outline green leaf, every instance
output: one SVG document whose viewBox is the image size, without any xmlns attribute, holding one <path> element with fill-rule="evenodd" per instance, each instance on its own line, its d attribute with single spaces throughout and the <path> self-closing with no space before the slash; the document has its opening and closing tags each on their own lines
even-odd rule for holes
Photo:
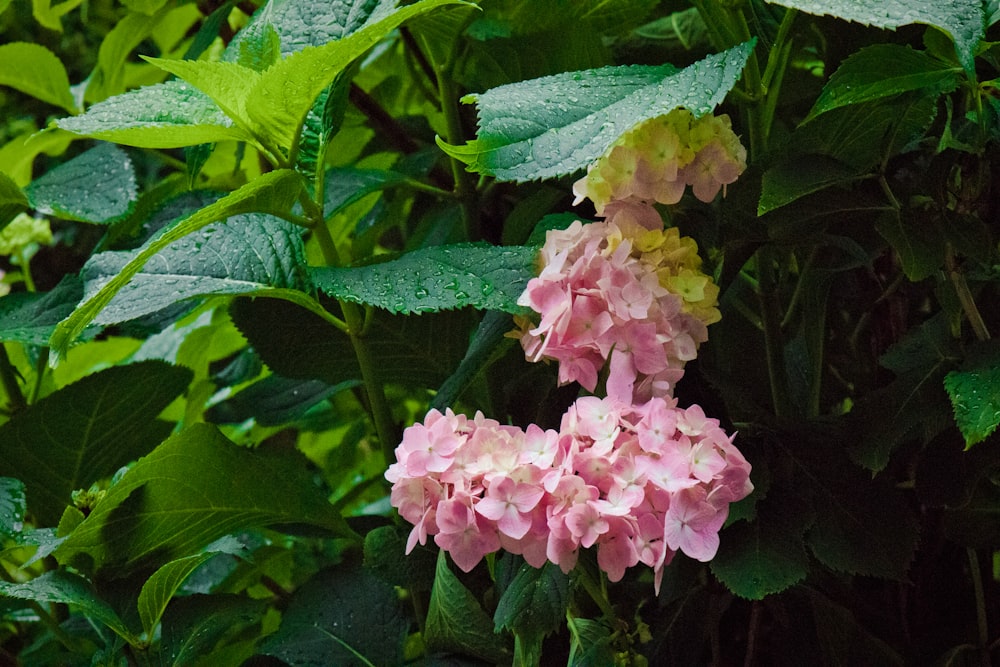
<svg viewBox="0 0 1000 667">
<path fill-rule="evenodd" d="M 984 16 L 981 3 L 962 0 L 944 0 L 932 2 L 914 2 L 910 0 L 767 0 L 771 3 L 817 15 L 828 15 L 880 28 L 892 29 L 916 23 L 938 27 L 951 35 L 960 61 L 968 73 L 974 73 L 974 54 L 984 34 Z"/>
<path fill-rule="evenodd" d="M 847 58 L 831 76 L 803 123 L 807 122 L 819 115 L 834 108 L 878 99 L 913 90 L 923 90 L 926 95 L 934 96 L 952 91 L 958 85 L 960 69 L 952 67 L 924 53 L 906 46 L 891 44 L 877 44 L 861 50 Z"/>
<path fill-rule="evenodd" d="M 77 113 L 78 109 L 70 90 L 70 85 L 65 68 L 60 60 L 47 48 L 39 44 L 23 42 L 13 42 L 0 46 L 0 61 L 5 65 L 0 71 L 0 86 L 9 86 L 48 103 L 62 108 L 71 113 Z"/>
<path fill-rule="evenodd" d="M 137 199 L 137 184 L 131 160 L 123 150 L 111 144 L 102 144 L 43 174 L 26 188 L 26 193 L 32 205 L 38 212 L 71 220 L 95 223 L 108 223 L 127 214 Z"/>
<path fill-rule="evenodd" d="M 405 553 L 409 530 L 402 526 L 388 525 L 378 527 L 368 532 L 365 537 L 364 550 L 364 561 L 365 567 L 390 584 L 407 588 L 413 591 L 429 591 L 433 587 L 436 565 L 436 555 L 430 546 L 417 545 L 409 555 Z"/>
<path fill-rule="evenodd" d="M 83 115 L 57 120 L 56 126 L 66 131 L 127 145 L 146 148 L 174 148 L 228 140 L 247 141 L 252 138 L 237 126 L 203 93 L 187 83 L 175 80 L 134 90 L 94 104 Z"/>
<path fill-rule="evenodd" d="M 125 92 L 125 68 L 131 54 L 161 23 L 163 17 L 173 9 L 172 5 L 163 7 L 154 15 L 132 12 L 121 18 L 105 36 L 99 48 L 97 65 L 87 80 L 85 99 L 89 102 L 101 101 L 111 96 Z"/>
<path fill-rule="evenodd" d="M 25 483 L 30 507 L 43 525 L 54 525 L 69 502 L 73 490 L 85 487 L 113 474 L 118 468 L 150 450 L 169 433 L 171 426 L 154 418 L 184 390 L 191 378 L 190 371 L 160 362 L 143 362 L 107 369 L 62 388 L 19 412 L 0 428 L 0 475 L 15 475 Z"/>
<path fill-rule="evenodd" d="M 495 664 L 506 663 L 510 660 L 509 649 L 503 639 L 494 632 L 494 623 L 482 608 L 473 594 L 461 583 L 448 566 L 446 553 L 442 550 L 438 554 L 435 578 L 428 610 L 423 638 L 428 651 L 452 652 L 474 656 Z"/>
<path fill-rule="evenodd" d="M 163 309 L 178 301 L 199 296 L 257 294 L 273 288 L 305 289 L 305 281 L 302 269 L 305 262 L 300 228 L 273 216 L 252 213 L 233 216 L 224 221 L 211 224 L 170 244 L 148 259 L 144 265 L 95 317 L 94 322 L 104 325 L 128 321 Z M 144 250 L 113 251 L 94 254 L 80 272 L 85 282 L 85 298 L 90 298 Z"/>
<path fill-rule="evenodd" d="M 470 95 L 462 100 L 477 103 L 479 114 L 477 139 L 460 147 L 438 143 L 451 156 L 467 164 L 470 171 L 493 175 L 500 180 L 524 181 L 566 175 L 583 168 L 601 155 L 623 133 L 641 121 L 664 114 L 680 106 L 686 107 L 699 117 L 710 112 L 722 101 L 738 79 L 755 43 L 751 40 L 719 54 L 714 54 L 682 70 L 669 66 L 624 66 L 565 73 L 497 87 L 478 95 Z"/>
<path fill-rule="evenodd" d="M 903 657 L 884 641 L 878 638 L 852 610 L 835 602 L 813 587 L 806 587 L 805 592 L 811 603 L 822 656 L 833 664 L 847 665 L 876 664 L 888 667 L 903 667 L 906 663 Z"/>
<path fill-rule="evenodd" d="M 484 368 L 497 359 L 514 343 L 505 335 L 513 329 L 513 322 L 508 314 L 496 311 L 491 311 L 486 313 L 473 335 L 466 353 L 455 372 L 441 385 L 431 402 L 430 407 L 443 411 L 448 407 L 455 404 L 463 391 Z"/>
<path fill-rule="evenodd" d="M 15 181 L 4 173 L 0 171 L 0 230 L 18 213 L 30 207 L 29 203 L 25 195 Z"/>
<path fill-rule="evenodd" d="M 394 313 L 423 313 L 470 306 L 477 308 L 517 313 L 524 311 L 516 302 L 530 278 L 534 276 L 534 262 L 538 248 L 523 246 L 493 246 L 486 244 L 458 244 L 449 246 L 435 246 L 410 252 L 394 260 L 364 266 L 345 268 L 328 267 L 313 269 L 311 273 L 315 287 L 335 298 L 378 307 Z"/>
<path fill-rule="evenodd" d="M 918 282 L 935 274 L 944 265 L 946 243 L 937 219 L 921 211 L 908 211 L 905 215 L 898 211 L 890 211 L 878 217 L 875 228 L 882 237 L 886 239 L 898 255 L 907 278 L 912 282 Z"/>
<path fill-rule="evenodd" d="M 288 211 L 298 195 L 302 181 L 298 174 L 289 170 L 276 170 L 262 175 L 233 192 L 164 230 L 152 240 L 113 277 L 78 307 L 73 314 L 57 327 L 50 341 L 56 359 L 63 354 L 76 337 L 111 301 L 116 294 L 140 271 L 148 260 L 172 243 L 217 221 L 241 214 L 255 212 L 284 214 Z"/>
<path fill-rule="evenodd" d="M 861 177 L 864 172 L 830 157 L 822 155 L 805 155 L 781 163 L 767 170 L 762 177 L 762 189 L 757 211 L 758 215 L 762 215 L 788 204 L 804 196 L 835 185 L 847 184 Z"/>
<path fill-rule="evenodd" d="M 571 634 L 570 656 L 567 663 L 569 667 L 598 667 L 602 665 L 614 664 L 615 652 L 612 643 L 612 632 L 604 623 L 590 619 L 582 618 L 572 618 L 566 621 Z"/>
<path fill-rule="evenodd" d="M 569 577 L 555 564 L 548 562 L 541 568 L 536 568 L 524 562 L 519 568 L 513 579 L 507 586 L 498 602 L 494 617 L 495 631 L 509 630 L 525 642 L 534 645 L 540 645 L 543 638 L 563 625 L 569 603 Z"/>
<path fill-rule="evenodd" d="M 224 636 L 260 623 L 268 607 L 266 600 L 254 600 L 242 595 L 213 594 L 185 596 L 173 600 L 167 608 L 162 618 L 159 655 L 161 663 L 178 667 L 197 664 L 199 660 L 210 659 L 213 650 Z"/>
<path fill-rule="evenodd" d="M 959 369 L 952 371 L 945 377 L 944 385 L 952 403 L 956 422 L 964 437 L 967 448 L 984 440 L 995 431 L 1000 421 L 1000 345 L 993 341 L 978 344 L 970 350 L 968 358 Z"/>
<path fill-rule="evenodd" d="M 350 380 L 331 385 L 321 380 L 288 379 L 275 374 L 269 376 L 248 386 L 226 400 L 216 404 L 206 413 L 207 419 L 215 423 L 240 423 L 252 418 L 259 424 L 267 426 L 281 426 L 300 419 L 313 407 L 340 392 L 360 384 L 360 380 Z"/>
<path fill-rule="evenodd" d="M 358 169 L 350 167 L 328 168 L 325 174 L 325 191 L 324 215 L 328 217 L 355 202 L 370 194 L 405 182 L 406 178 L 403 174 L 386 170 Z"/>
<path fill-rule="evenodd" d="M 108 603 L 99 598 L 91 583 L 79 575 L 61 569 L 46 572 L 36 578 L 24 583 L 10 583 L 0 580 L 0 594 L 19 599 L 32 600 L 38 602 L 51 602 L 75 605 L 91 617 L 100 621 L 122 637 L 132 642 L 138 641 Z"/>
<path fill-rule="evenodd" d="M 27 508 L 27 504 L 24 484 L 18 479 L 6 477 L 0 477 L 0 537 L 13 537 L 22 531 L 24 518 Z"/>
<path fill-rule="evenodd" d="M 64 278 L 57 287 L 49 292 L 39 293 L 20 292 L 9 294 L 0 299 L 0 341 L 16 341 L 32 345 L 45 346 L 57 324 L 71 314 L 83 296 L 83 284 L 77 276 L 70 275 Z"/>
<path fill-rule="evenodd" d="M 266 136 L 275 139 L 281 146 L 290 147 L 309 110 L 318 96 L 353 61 L 381 40 L 390 32 L 408 20 L 444 5 L 459 4 L 457 0 L 421 0 L 415 4 L 400 8 L 376 22 L 369 24 L 344 38 L 316 47 L 308 47 L 285 58 L 264 71 L 248 93 L 248 98 L 255 101 L 248 109 L 250 119 L 261 127 Z"/>
<path fill-rule="evenodd" d="M 113 577 L 123 577 L 136 570 L 154 567 L 193 554 L 220 537 L 240 530 L 279 524 L 305 523 L 330 530 L 343 538 L 354 535 L 314 481 L 302 458 L 294 453 L 260 449 L 253 451 L 237 446 L 208 424 L 196 424 L 173 436 L 132 466 L 84 521 L 55 552 L 60 562 L 92 567 Z"/>
<path fill-rule="evenodd" d="M 3 170 L 15 184 L 24 187 L 31 182 L 33 175 L 33 164 L 36 157 L 41 153 L 45 153 L 49 155 L 61 155 L 76 137 L 70 133 L 54 128 L 50 128 L 37 132 L 32 131 L 19 135 L 0 148 L 0 162 L 3 166 Z"/>
<path fill-rule="evenodd" d="M 278 658 L 291 665 L 403 665 L 403 646 L 410 622 L 402 612 L 400 599 L 393 587 L 377 578 L 360 566 L 341 565 L 334 569 L 325 570 L 314 576 L 296 591 L 283 614 L 281 627 L 264 641 L 259 652 Z"/>
<path fill-rule="evenodd" d="M 151 636 L 172 597 L 192 572 L 217 554 L 221 553 L 238 554 L 244 546 L 233 538 L 224 538 L 211 545 L 202 553 L 171 561 L 157 570 L 143 585 L 137 600 L 138 610 L 143 629 L 147 636 Z"/>
<path fill-rule="evenodd" d="M 62 32 L 61 18 L 63 16 L 82 4 L 83 0 L 66 0 L 57 4 L 53 5 L 51 0 L 32 0 L 32 12 L 35 19 L 40 24 L 48 29 Z"/>
</svg>

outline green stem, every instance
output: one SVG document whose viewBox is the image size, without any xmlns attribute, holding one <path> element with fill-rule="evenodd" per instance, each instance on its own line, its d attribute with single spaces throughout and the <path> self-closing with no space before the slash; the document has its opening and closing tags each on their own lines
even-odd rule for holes
<svg viewBox="0 0 1000 667">
<path fill-rule="evenodd" d="M 36 403 L 40 395 L 44 379 L 49 369 L 48 361 L 49 359 L 49 347 L 44 347 L 39 349 L 38 358 L 35 367 L 35 382 L 29 399 L 31 404 Z"/>
<path fill-rule="evenodd" d="M 957 265 L 952 247 L 949 242 L 946 247 L 946 256 L 945 261 L 946 269 L 964 311 L 969 321 L 977 340 L 982 341 L 990 340 L 991 336 L 987 327 L 977 306 L 963 274 Z"/>
<path fill-rule="evenodd" d="M 977 626 L 982 663 L 986 667 L 990 666 L 989 643 L 989 632 L 985 598 L 978 555 L 975 549 L 968 547 L 967 553 L 976 604 Z"/>
<path fill-rule="evenodd" d="M 10 360 L 4 343 L 0 343 L 0 383 L 1 381 L 8 400 L 8 407 L 11 412 L 16 412 L 26 407 L 27 404 L 18 382 L 18 373 Z"/>
<path fill-rule="evenodd" d="M 454 157 L 449 157 L 451 163 L 454 182 L 454 192 L 460 202 L 463 221 L 467 239 L 471 241 L 479 240 L 480 236 L 476 188 L 472 181 L 472 174 L 465 169 L 465 165 Z M 464 133 L 462 129 L 458 106 L 458 100 L 451 71 L 452 67 L 450 62 L 437 67 L 435 71 L 437 77 L 438 93 L 446 122 L 447 142 L 452 145 L 458 145 L 464 142 Z"/>
<path fill-rule="evenodd" d="M 607 598 L 606 591 L 590 575 L 583 567 L 577 567 L 573 569 L 576 576 L 576 581 L 582 585 L 589 595 L 601 610 L 606 619 L 611 622 L 618 617 Z"/>
<path fill-rule="evenodd" d="M 781 315 L 774 264 L 774 248 L 766 246 L 759 250 L 757 256 L 760 290 L 758 294 L 761 308 L 761 319 L 764 331 L 765 347 L 774 412 L 777 417 L 787 417 L 793 414 L 785 367 L 783 338 L 781 331 Z"/>
</svg>

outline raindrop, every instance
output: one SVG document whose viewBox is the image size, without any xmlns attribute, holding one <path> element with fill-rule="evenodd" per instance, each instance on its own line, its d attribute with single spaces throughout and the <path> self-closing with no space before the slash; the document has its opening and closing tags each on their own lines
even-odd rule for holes
<svg viewBox="0 0 1000 667">
<path fill-rule="evenodd" d="M 415 291 L 415 296 L 419 299 L 425 298 L 429 296 L 429 292 L 424 288 L 420 288 Z"/>
<path fill-rule="evenodd" d="M 455 294 L 456 298 L 461 300 L 470 298 L 469 297 L 469 296 L 466 292 L 462 291 L 457 291 Z"/>
</svg>

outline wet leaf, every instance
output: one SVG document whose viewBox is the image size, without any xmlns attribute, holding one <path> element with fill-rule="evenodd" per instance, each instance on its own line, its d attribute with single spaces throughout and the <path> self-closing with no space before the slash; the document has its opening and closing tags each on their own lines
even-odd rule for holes
<svg viewBox="0 0 1000 667">
<path fill-rule="evenodd" d="M 122 217 L 128 213 L 139 196 L 134 169 L 130 158 L 123 150 L 112 144 L 102 144 L 52 169 L 32 182 L 25 191 L 32 205 L 38 212 L 71 220 L 95 223 L 108 223 Z"/>
<path fill-rule="evenodd" d="M 995 431 L 1000 421 L 1000 347 L 994 342 L 981 343 L 971 350 L 969 356 L 959 369 L 952 371 L 945 377 L 944 384 L 952 403 L 955 419 L 965 439 L 967 448 L 984 440 Z"/>
<path fill-rule="evenodd" d="M 62 108 L 71 113 L 79 111 L 70 91 L 70 85 L 64 65 L 50 50 L 39 44 L 24 42 L 13 42 L 0 45 L 0 60 L 4 65 L 0 72 L 0 86 L 9 86 L 48 103 Z"/>
</svg>

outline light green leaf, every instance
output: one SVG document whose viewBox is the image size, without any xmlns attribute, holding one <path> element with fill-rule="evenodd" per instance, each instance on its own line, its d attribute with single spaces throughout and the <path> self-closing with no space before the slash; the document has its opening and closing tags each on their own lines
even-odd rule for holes
<svg viewBox="0 0 1000 667">
<path fill-rule="evenodd" d="M 38 23 L 47 28 L 60 32 L 62 31 L 61 18 L 68 13 L 83 3 L 83 0 L 69 0 L 53 5 L 51 0 L 32 0 L 32 12 L 35 19 Z"/>
<path fill-rule="evenodd" d="M 134 170 L 129 155 L 113 144 L 102 144 L 45 173 L 26 188 L 26 193 L 32 205 L 38 212 L 71 220 L 95 223 L 108 223 L 127 214 L 137 198 L 137 185 Z"/>
<path fill-rule="evenodd" d="M 913 90 L 924 90 L 925 94 L 934 95 L 950 92 L 958 85 L 960 69 L 952 67 L 924 53 L 906 46 L 891 44 L 877 44 L 861 50 L 847 58 L 832 75 L 803 123 L 807 122 L 830 109 L 878 99 Z"/>
<path fill-rule="evenodd" d="M 385 309 L 395 313 L 422 313 L 471 306 L 476 308 L 518 313 L 523 310 L 516 302 L 531 277 L 535 275 L 534 263 L 538 248 L 524 246 L 493 246 L 486 244 L 457 244 L 448 246 L 435 246 L 410 252 L 397 259 L 377 264 L 347 268 L 317 268 L 311 272 L 315 285 L 329 296 Z"/>
<path fill-rule="evenodd" d="M 114 27 L 104 38 L 98 51 L 98 63 L 88 80 L 84 98 L 89 102 L 101 101 L 125 91 L 125 65 L 130 55 L 157 27 L 165 15 L 172 10 L 173 6 L 163 6 L 154 16 L 141 13 L 130 13 L 116 23 Z"/>
<path fill-rule="evenodd" d="M 195 554 L 216 539 L 240 530 L 280 524 L 306 524 L 325 528 L 342 537 L 355 537 L 315 482 L 303 459 L 297 453 L 267 449 L 250 450 L 236 445 L 208 424 L 196 424 L 173 436 L 132 466 L 84 521 L 56 551 L 56 557 L 62 562 L 91 567 L 120 578 L 136 570 L 159 566 L 176 559 Z"/>
<path fill-rule="evenodd" d="M 303 270 L 305 260 L 301 229 L 280 219 L 264 214 L 241 214 L 203 228 L 170 244 L 148 259 L 146 263 L 94 318 L 94 322 L 103 325 L 123 322 L 155 312 L 178 301 L 199 296 L 218 295 L 255 294 L 272 288 L 305 289 Z M 114 251 L 95 254 L 88 260 L 81 273 L 85 283 L 85 300 L 94 296 L 142 252 L 143 248 L 133 251 Z"/>
<path fill-rule="evenodd" d="M 137 638 L 133 635 L 108 603 L 99 598 L 92 585 L 83 577 L 64 570 L 53 570 L 25 583 L 10 583 L 0 580 L 0 594 L 14 598 L 44 602 L 71 604 L 83 610 L 87 615 L 100 621 L 122 637 L 131 642 L 136 642 Z"/>
<path fill-rule="evenodd" d="M 9 86 L 48 103 L 58 106 L 71 113 L 78 113 L 78 108 L 70 90 L 70 85 L 64 65 L 51 51 L 42 45 L 24 42 L 14 42 L 0 45 L 0 60 L 4 65 L 0 72 L 0 86 Z"/>
<path fill-rule="evenodd" d="M 140 88 L 94 104 L 83 115 L 57 120 L 55 125 L 70 132 L 127 145 L 146 148 L 173 148 L 229 140 L 248 141 L 252 138 L 237 126 L 203 93 L 184 81 L 169 81 L 164 83 Z"/>
<path fill-rule="evenodd" d="M 26 186 L 31 182 L 33 174 L 33 162 L 40 153 L 45 153 L 49 155 L 59 155 L 63 153 L 71 142 L 78 137 L 53 127 L 39 132 L 28 132 L 16 137 L 0 148 L 0 162 L 3 166 L 3 171 L 18 185 L 22 187 Z"/>
<path fill-rule="evenodd" d="M 83 296 L 83 284 L 76 275 L 66 276 L 52 291 L 41 293 L 18 292 L 6 295 L 0 301 L 0 341 L 17 341 L 30 345 L 45 346 L 57 324 L 71 314 Z"/>
<path fill-rule="evenodd" d="M 994 341 L 979 344 L 970 351 L 968 359 L 959 369 L 951 372 L 945 377 L 944 384 L 952 403 L 956 423 L 964 436 L 967 448 L 984 440 L 995 431 L 1000 421 L 1000 346 Z"/>
<path fill-rule="evenodd" d="M 24 517 L 27 510 L 27 504 L 24 484 L 18 479 L 7 477 L 0 477 L 0 536 L 9 538 L 19 534 L 23 529 Z"/>
<path fill-rule="evenodd" d="M 892 29 L 916 23 L 938 27 L 951 35 L 960 61 L 968 73 L 974 73 L 973 61 L 976 49 L 984 34 L 984 15 L 981 2 L 965 0 L 936 0 L 929 2 L 915 2 L 911 0 L 766 0 L 771 3 L 817 15 L 828 15 L 880 28 Z"/>
<path fill-rule="evenodd" d="M 157 570 L 143 585 L 137 601 L 139 615 L 143 629 L 147 636 L 151 636 L 172 597 L 192 572 L 213 557 L 219 553 L 239 554 L 244 546 L 233 538 L 224 538 L 209 546 L 204 552 L 171 561 Z"/>
<path fill-rule="evenodd" d="M 20 411 L 0 427 L 0 475 L 17 476 L 26 486 L 30 508 L 43 525 L 54 525 L 71 499 L 71 492 L 110 476 L 123 465 L 151 450 L 170 432 L 171 424 L 156 420 L 157 415 L 185 389 L 192 375 L 187 369 L 151 361 L 110 368 L 86 377 L 53 393 Z"/>
<path fill-rule="evenodd" d="M 714 54 L 682 70 L 669 66 L 622 66 L 559 74 L 498 87 L 478 95 L 469 95 L 462 101 L 476 102 L 479 112 L 477 139 L 460 147 L 438 142 L 449 155 L 466 163 L 470 171 L 493 175 L 500 180 L 523 181 L 567 175 L 583 168 L 602 154 L 623 133 L 641 121 L 664 114 L 678 107 L 686 107 L 699 117 L 712 111 L 723 99 L 739 78 L 755 42 L 751 40 L 720 54 Z"/>
<path fill-rule="evenodd" d="M 243 213 L 262 212 L 286 213 L 298 195 L 302 180 L 297 173 L 289 170 L 276 170 L 263 175 L 190 216 L 170 226 L 153 239 L 112 278 L 95 293 L 84 301 L 71 316 L 57 327 L 50 342 L 56 359 L 63 354 L 75 338 L 111 301 L 114 296 L 140 271 L 148 260 L 172 243 L 215 222 Z"/>
<path fill-rule="evenodd" d="M 318 95 L 352 62 L 381 40 L 391 31 L 413 17 L 422 15 L 438 7 L 451 4 L 459 4 L 458 0 L 421 0 L 416 3 L 399 9 L 375 23 L 371 23 L 342 39 L 317 47 L 308 47 L 285 58 L 267 69 L 250 91 L 248 97 L 255 102 L 248 110 L 250 119 L 260 126 L 266 135 L 286 147 L 290 147 Z"/>
<path fill-rule="evenodd" d="M 431 594 L 423 637 L 428 651 L 444 651 L 475 656 L 494 664 L 508 663 L 510 659 L 509 649 L 501 636 L 494 633 L 494 623 L 482 608 L 478 600 L 458 579 L 449 568 L 445 550 L 440 550 L 438 556 L 435 579 Z"/>
<path fill-rule="evenodd" d="M 167 0 L 122 0 L 122 4 L 130 10 L 134 12 L 138 12 L 149 15 L 153 14 L 165 5 Z"/>
</svg>

